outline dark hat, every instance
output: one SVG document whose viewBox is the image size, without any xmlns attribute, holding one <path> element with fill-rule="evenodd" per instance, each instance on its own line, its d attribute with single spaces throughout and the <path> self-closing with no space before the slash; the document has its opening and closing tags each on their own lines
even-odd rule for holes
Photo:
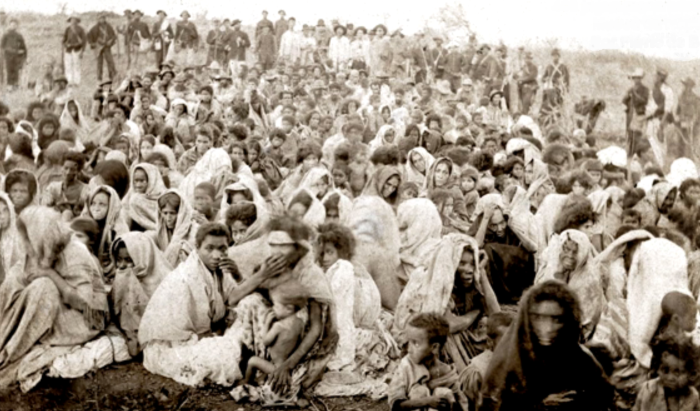
<svg viewBox="0 0 700 411">
<path fill-rule="evenodd" d="M 102 87 L 106 85 L 110 85 L 114 83 L 111 81 L 113 80 L 109 79 L 105 81 L 104 81 L 99 84 L 100 87 Z"/>
<path fill-rule="evenodd" d="M 384 33 L 386 34 L 388 33 L 388 29 L 382 24 L 380 24 L 376 26 L 373 31 L 376 33 L 376 31 L 380 29 L 380 28 L 383 29 Z"/>
<path fill-rule="evenodd" d="M 188 11 L 184 10 L 186 11 L 183 11 L 180 15 L 181 19 L 182 17 L 183 19 L 186 14 L 187 18 L 190 18 L 191 16 Z"/>
<path fill-rule="evenodd" d="M 132 13 L 135 15 L 143 16 L 144 15 L 140 10 L 136 10 Z"/>
<path fill-rule="evenodd" d="M 157 15 L 161 15 L 161 14 L 166 17 L 167 17 L 167 13 L 166 12 L 162 10 L 158 10 L 156 13 Z"/>
<path fill-rule="evenodd" d="M 319 19 L 317 23 L 317 27 L 325 27 L 325 23 L 323 19 Z"/>
<path fill-rule="evenodd" d="M 440 43 L 444 42 L 444 39 L 443 38 L 439 36 L 436 36 L 432 39 L 436 42 L 442 42 Z"/>
<path fill-rule="evenodd" d="M 67 19 L 67 23 L 68 21 L 69 23 L 73 20 L 76 20 L 79 24 L 81 21 L 82 20 L 78 17 L 76 16 L 71 16 Z"/>
<path fill-rule="evenodd" d="M 127 10 L 124 10 L 124 15 L 131 15 L 132 13 L 133 12 L 129 9 L 125 9 Z"/>
<path fill-rule="evenodd" d="M 64 74 L 60 74 L 55 78 L 54 78 L 53 82 L 55 83 L 59 82 L 63 82 L 67 83 L 68 82 L 66 77 Z"/>
<path fill-rule="evenodd" d="M 241 20 L 239 19 L 235 19 L 231 22 L 231 26 L 236 26 L 237 24 L 241 24 Z"/>
<path fill-rule="evenodd" d="M 491 47 L 487 44 L 482 44 L 479 48 L 478 50 L 480 51 L 487 50 L 491 50 Z"/>
<path fill-rule="evenodd" d="M 337 32 L 338 29 L 341 29 L 343 31 L 343 35 L 345 35 L 347 34 L 347 30 L 344 26 L 340 25 L 338 25 L 334 28 L 334 32 Z"/>
<path fill-rule="evenodd" d="M 360 26 L 354 29 L 354 35 L 357 35 L 358 31 L 362 30 L 366 34 L 367 34 L 367 30 L 364 26 Z"/>
<path fill-rule="evenodd" d="M 492 100 L 496 95 L 500 95 L 502 98 L 504 94 L 503 93 L 501 90 L 494 90 L 490 92 L 489 96 L 489 100 Z"/>
</svg>

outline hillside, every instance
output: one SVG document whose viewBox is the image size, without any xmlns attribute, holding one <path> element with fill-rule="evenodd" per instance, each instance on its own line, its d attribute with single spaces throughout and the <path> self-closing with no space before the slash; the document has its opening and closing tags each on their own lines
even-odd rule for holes
<svg viewBox="0 0 700 411">
<path fill-rule="evenodd" d="M 643 68 L 647 74 L 645 81 L 648 85 L 652 81 L 651 76 L 657 67 L 662 67 L 670 73 L 669 82 L 678 96 L 681 90 L 680 80 L 689 76 L 700 80 L 700 60 L 683 62 L 654 58 L 612 50 L 601 51 L 569 50 L 562 50 L 562 60 L 571 70 L 572 85 L 568 101 L 571 105 L 583 96 L 600 98 L 606 101 L 607 108 L 598 122 L 598 132 L 614 139 L 622 136 L 624 132 L 624 109 L 620 102 L 624 94 L 631 84 L 626 75 L 637 67 Z M 36 80 L 42 64 L 51 59 L 60 64 L 60 43 L 63 32 L 67 24 L 65 15 L 56 15 L 48 16 L 24 13 L 15 15 L 20 21 L 20 29 L 28 44 L 30 61 L 24 72 L 24 83 Z M 89 49 L 85 54 L 83 62 L 83 84 L 78 92 L 83 107 L 89 107 L 90 97 L 96 86 L 96 71 L 95 54 Z M 9 103 L 13 110 L 21 109 L 34 98 L 29 90 L 23 90 L 2 97 Z M 549 49 L 532 49 L 536 61 L 541 73 L 549 60 Z M 89 29 L 97 20 L 97 13 L 86 13 L 81 15 L 83 28 Z M 200 35 L 205 36 L 212 25 L 210 21 L 195 19 Z M 115 60 L 122 76 L 126 65 L 126 57 L 117 58 L 117 47 L 114 47 Z M 123 18 L 114 14 L 109 17 L 110 23 L 115 27 L 124 23 Z M 206 50 L 200 50 L 198 55 L 203 64 L 206 58 Z M 154 58 L 149 54 L 145 59 L 150 67 Z M 154 21 L 154 17 L 148 17 L 144 19 L 149 24 Z M 248 32 L 252 34 L 252 27 L 244 27 Z M 123 45 L 120 46 L 123 54 Z"/>
</svg>

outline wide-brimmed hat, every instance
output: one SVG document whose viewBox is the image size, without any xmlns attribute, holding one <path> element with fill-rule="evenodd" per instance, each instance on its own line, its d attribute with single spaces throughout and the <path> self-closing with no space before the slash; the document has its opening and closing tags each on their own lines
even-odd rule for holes
<svg viewBox="0 0 700 411">
<path fill-rule="evenodd" d="M 188 11 L 184 10 L 186 11 L 183 11 L 180 15 L 181 18 L 184 18 L 186 14 L 187 18 L 190 18 L 191 16 Z"/>
<path fill-rule="evenodd" d="M 681 83 L 687 86 L 692 87 L 696 85 L 696 83 L 692 78 L 688 77 L 682 80 L 681 79 Z"/>
<path fill-rule="evenodd" d="M 55 78 L 54 78 L 53 82 L 55 83 L 59 82 L 63 82 L 68 83 L 68 81 L 65 75 L 64 74 L 60 74 Z"/>
<path fill-rule="evenodd" d="M 111 79 L 106 79 L 108 80 L 103 81 L 98 85 L 101 87 L 102 87 L 106 85 L 110 85 L 114 83 L 113 82 Z"/>
<path fill-rule="evenodd" d="M 492 100 L 496 95 L 500 95 L 502 98 L 504 95 L 504 93 L 500 90 L 492 90 L 489 94 L 489 100 Z"/>
<path fill-rule="evenodd" d="M 444 95 L 448 95 L 452 94 L 452 92 L 449 80 L 439 80 L 436 84 L 435 88 L 439 93 Z"/>
<path fill-rule="evenodd" d="M 551 52 L 551 56 L 561 56 L 560 51 L 558 48 L 554 48 Z"/>
<path fill-rule="evenodd" d="M 167 17 L 167 13 L 166 12 L 162 10 L 158 10 L 156 13 L 156 15 L 162 14 L 163 16 Z"/>
<path fill-rule="evenodd" d="M 662 68 L 657 68 L 656 74 L 663 77 L 663 78 L 667 78 L 669 73 L 668 72 L 668 71 Z"/>
<path fill-rule="evenodd" d="M 231 26 L 234 26 L 238 24 L 240 24 L 243 22 L 239 19 L 235 19 L 231 22 Z"/>
<path fill-rule="evenodd" d="M 319 19 L 317 23 L 317 27 L 325 27 L 325 23 L 323 19 Z"/>
<path fill-rule="evenodd" d="M 638 68 L 633 71 L 633 72 L 629 74 L 629 78 L 642 78 L 644 77 L 644 73 L 643 69 L 639 68 Z"/>
<path fill-rule="evenodd" d="M 74 15 L 73 15 L 69 17 L 68 16 L 67 22 L 69 22 L 69 24 L 72 20 L 76 20 L 79 24 L 81 21 L 82 20 L 78 17 Z"/>
<path fill-rule="evenodd" d="M 345 26 L 341 25 L 336 25 L 338 26 L 334 27 L 334 33 L 337 32 L 338 29 L 341 29 L 343 31 L 343 35 L 345 35 L 347 34 L 347 30 Z"/>
<path fill-rule="evenodd" d="M 131 14 L 135 15 L 139 15 L 140 17 L 144 16 L 143 12 L 140 11 L 140 10 L 136 10 Z"/>
<path fill-rule="evenodd" d="M 462 86 L 473 86 L 473 82 L 471 78 L 467 77 L 465 77 L 462 81 Z"/>
<path fill-rule="evenodd" d="M 368 31 L 364 26 L 360 26 L 354 29 L 354 35 L 357 35 L 358 31 L 363 30 L 366 35 Z"/>
</svg>

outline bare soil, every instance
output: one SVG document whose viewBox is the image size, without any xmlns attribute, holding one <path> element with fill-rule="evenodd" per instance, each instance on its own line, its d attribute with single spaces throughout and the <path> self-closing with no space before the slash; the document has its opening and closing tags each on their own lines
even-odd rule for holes
<svg viewBox="0 0 700 411">
<path fill-rule="evenodd" d="M 24 395 L 17 386 L 0 391 L 0 411 L 52 411 L 56 410 L 85 411 L 101 410 L 120 411 L 202 411 L 227 410 L 241 411 L 271 409 L 256 405 L 236 403 L 229 394 L 229 389 L 217 386 L 198 388 L 187 387 L 169 379 L 149 373 L 140 363 L 133 362 L 122 364 L 114 364 L 75 380 L 44 378 L 38 386 Z M 388 405 L 386 401 L 377 402 L 365 397 L 314 399 L 308 409 L 322 411 L 388 411 Z"/>
</svg>

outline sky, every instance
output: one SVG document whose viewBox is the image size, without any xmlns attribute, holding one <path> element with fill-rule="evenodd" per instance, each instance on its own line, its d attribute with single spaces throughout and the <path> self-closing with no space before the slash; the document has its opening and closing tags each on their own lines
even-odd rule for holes
<svg viewBox="0 0 700 411">
<path fill-rule="evenodd" d="M 643 53 L 647 55 L 682 60 L 700 59 L 700 0 L 590 0 L 586 1 L 544 0 L 492 0 L 478 1 L 470 0 L 461 2 L 469 20 L 480 41 L 494 43 L 502 41 L 508 46 L 551 45 L 553 40 L 560 48 L 593 50 L 612 49 Z M 65 3 L 67 13 L 104 9 L 121 13 L 126 8 L 139 9 L 151 16 L 159 9 L 163 9 L 173 18 L 186 9 L 193 15 L 206 11 L 207 17 L 236 18 L 243 20 L 244 24 L 253 24 L 258 21 L 263 7 L 269 11 L 271 19 L 275 20 L 279 9 L 283 9 L 301 23 L 315 24 L 320 17 L 328 22 L 333 19 L 371 27 L 378 23 L 388 24 L 390 31 L 400 27 L 409 35 L 427 26 L 440 27 L 434 18 L 443 6 L 455 4 L 455 0 L 432 0 L 426 1 L 406 0 L 269 0 L 253 2 L 206 0 L 31 0 L 23 2 L 3 2 L 0 8 L 6 11 L 33 11 L 43 13 L 57 13 Z"/>
</svg>

